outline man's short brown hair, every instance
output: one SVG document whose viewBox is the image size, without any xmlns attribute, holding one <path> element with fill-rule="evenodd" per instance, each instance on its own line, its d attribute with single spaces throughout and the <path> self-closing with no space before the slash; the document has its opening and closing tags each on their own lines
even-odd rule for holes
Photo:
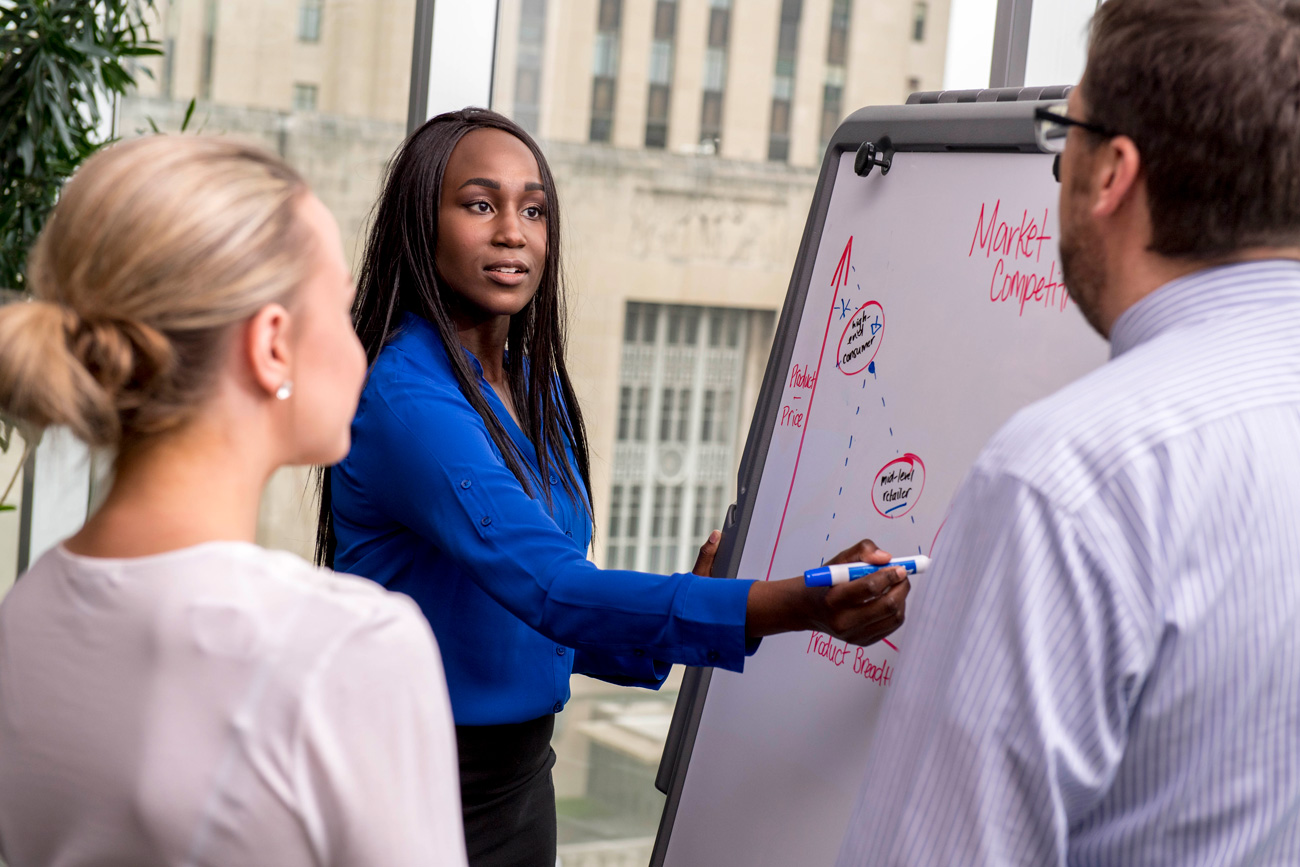
<svg viewBox="0 0 1300 867">
<path fill-rule="evenodd" d="M 1300 246 L 1300 0 L 1108 0 L 1098 11 L 1093 22 L 1085 76 L 1081 87 L 1089 120 L 1133 139 L 1142 155 L 1151 212 L 1154 252 L 1175 258 L 1212 259 L 1253 246 Z"/>
</svg>

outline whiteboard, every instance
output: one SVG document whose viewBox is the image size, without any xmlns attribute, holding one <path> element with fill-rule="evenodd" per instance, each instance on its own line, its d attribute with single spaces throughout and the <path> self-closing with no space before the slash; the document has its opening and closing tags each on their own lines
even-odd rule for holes
<svg viewBox="0 0 1300 867">
<path fill-rule="evenodd" d="M 763 451 L 747 464 L 755 478 L 741 481 L 745 519 L 733 574 L 749 578 L 786 578 L 818 564 L 864 536 L 898 556 L 931 552 L 951 498 L 986 440 L 1015 412 L 1104 363 L 1108 348 L 1085 322 L 1063 288 L 1056 245 L 1058 191 L 1048 154 L 898 152 L 887 175 L 856 176 L 851 149 L 823 172 L 822 183 L 834 182 L 819 236 L 804 238 L 811 267 L 797 267 L 782 328 L 749 446 Z M 879 714 L 882 699 L 907 673 L 908 629 L 906 625 L 886 641 L 864 649 L 808 632 L 767 638 L 742 675 L 713 671 L 689 756 L 680 762 L 655 860 L 671 867 L 782 867 L 833 864 L 865 770 L 870 739 L 889 727 Z M 925 575 L 915 577 L 909 619 L 925 617 L 916 604 Z"/>
</svg>

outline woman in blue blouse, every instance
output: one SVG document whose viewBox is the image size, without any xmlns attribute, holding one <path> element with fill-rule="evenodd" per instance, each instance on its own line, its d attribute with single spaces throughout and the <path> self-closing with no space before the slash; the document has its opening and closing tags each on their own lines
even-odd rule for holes
<svg viewBox="0 0 1300 867">
<path fill-rule="evenodd" d="M 363 575 L 411 596 L 425 613 L 440 644 L 457 728 L 467 845 L 472 865 L 554 865 L 555 859 L 554 793 L 550 778 L 553 717 L 566 703 L 573 670 L 623 684 L 658 687 L 673 662 L 740 670 L 762 635 L 814 628 L 862 645 L 876 641 L 901 625 L 908 582 L 898 569 L 825 591 L 805 588 L 801 579 L 761 582 L 598 569 L 586 559 L 592 531 L 588 446 L 583 420 L 565 365 L 558 201 L 552 175 L 539 149 L 524 131 L 497 113 L 469 109 L 434 117 L 405 142 L 391 166 L 362 265 L 354 320 L 372 367 L 352 429 L 352 452 L 326 476 L 318 550 L 336 569 Z M 836 559 L 885 561 L 889 556 L 865 541 Z M 702 567 L 711 560 L 715 537 L 702 550 Z"/>
</svg>

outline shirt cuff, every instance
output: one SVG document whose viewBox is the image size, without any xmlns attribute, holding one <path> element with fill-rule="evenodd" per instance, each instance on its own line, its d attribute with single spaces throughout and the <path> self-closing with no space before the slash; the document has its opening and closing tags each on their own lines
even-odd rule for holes
<svg viewBox="0 0 1300 867">
<path fill-rule="evenodd" d="M 660 688 L 671 670 L 672 663 L 655 659 L 647 652 L 638 650 L 631 653 L 607 654 L 587 649 L 578 649 L 574 659 L 574 672 L 622 686 L 633 686 L 656 690 Z"/>
<path fill-rule="evenodd" d="M 743 671 L 744 659 L 758 648 L 748 640 L 745 631 L 748 597 L 753 580 L 692 577 L 696 579 L 687 587 L 682 605 L 676 614 L 682 647 L 694 650 L 684 662 L 691 665 L 717 667 L 738 672 Z"/>
</svg>

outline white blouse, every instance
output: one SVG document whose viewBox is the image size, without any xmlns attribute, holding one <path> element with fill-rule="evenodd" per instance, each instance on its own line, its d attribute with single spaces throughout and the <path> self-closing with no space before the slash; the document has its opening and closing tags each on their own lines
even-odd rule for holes
<svg viewBox="0 0 1300 867">
<path fill-rule="evenodd" d="M 39 560 L 0 604 L 0 856 L 12 867 L 35 865 L 332 865 L 465 865 L 454 727 L 440 657 L 430 629 L 414 603 L 365 580 L 314 568 L 296 556 L 243 543 L 216 542 L 134 560 L 86 558 L 57 547 Z"/>
</svg>

